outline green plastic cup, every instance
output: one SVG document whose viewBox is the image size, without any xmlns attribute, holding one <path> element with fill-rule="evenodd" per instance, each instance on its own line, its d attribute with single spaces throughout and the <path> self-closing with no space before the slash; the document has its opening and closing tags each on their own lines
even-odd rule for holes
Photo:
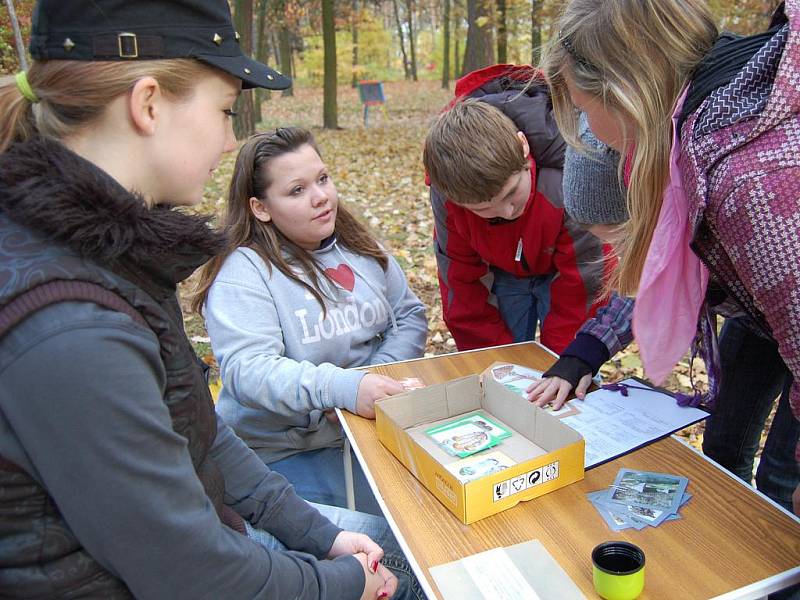
<svg viewBox="0 0 800 600">
<path fill-rule="evenodd" d="M 598 545 L 592 550 L 593 573 L 593 581 L 595 589 L 604 600 L 633 600 L 639 597 L 644 588 L 645 560 L 645 554 L 641 549 L 633 544 L 622 541 L 609 541 Z"/>
</svg>

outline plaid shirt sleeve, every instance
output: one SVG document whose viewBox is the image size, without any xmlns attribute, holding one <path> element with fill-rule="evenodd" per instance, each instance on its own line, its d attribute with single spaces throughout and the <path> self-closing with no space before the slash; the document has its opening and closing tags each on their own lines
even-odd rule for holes
<svg viewBox="0 0 800 600">
<path fill-rule="evenodd" d="M 607 347 L 609 359 L 633 341 L 633 334 L 631 324 L 634 299 L 613 293 L 609 302 L 598 310 L 595 317 L 591 318 L 579 329 L 578 334 L 587 334 L 601 341 Z"/>
</svg>

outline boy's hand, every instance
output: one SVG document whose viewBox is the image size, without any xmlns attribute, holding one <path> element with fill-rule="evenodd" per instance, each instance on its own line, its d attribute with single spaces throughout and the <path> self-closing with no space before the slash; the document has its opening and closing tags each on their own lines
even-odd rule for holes
<svg viewBox="0 0 800 600">
<path fill-rule="evenodd" d="M 387 396 L 396 394 L 405 391 L 401 383 L 389 377 L 377 374 L 367 374 L 362 379 L 358 387 L 356 407 L 356 414 L 366 418 L 373 419 L 375 418 L 374 404 L 376 400 Z"/>
<path fill-rule="evenodd" d="M 553 376 L 541 379 L 538 383 L 534 383 L 525 390 L 528 395 L 528 399 L 537 406 L 542 407 L 551 402 L 553 407 L 556 411 L 561 408 L 567 400 L 573 386 L 570 382 L 562 378 Z M 575 394 L 579 399 L 583 400 L 592 382 L 592 378 L 591 374 L 586 374 L 581 377 L 575 389 Z"/>
</svg>

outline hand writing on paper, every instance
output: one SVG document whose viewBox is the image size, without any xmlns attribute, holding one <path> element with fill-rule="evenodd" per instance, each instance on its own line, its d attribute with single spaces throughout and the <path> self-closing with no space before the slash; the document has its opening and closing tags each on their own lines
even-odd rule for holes
<svg viewBox="0 0 800 600">
<path fill-rule="evenodd" d="M 401 383 L 389 377 L 377 374 L 369 374 L 364 376 L 361 381 L 358 388 L 356 406 L 356 413 L 364 418 L 375 419 L 375 414 L 374 405 L 375 401 L 384 397 L 402 392 L 404 389 Z"/>
<path fill-rule="evenodd" d="M 558 377 L 553 376 L 544 378 L 537 382 L 530 385 L 526 390 L 529 400 L 539 407 L 545 406 L 551 402 L 554 409 L 559 410 L 567 400 L 573 385 L 568 381 Z M 579 381 L 575 389 L 575 394 L 579 399 L 583 400 L 592 382 L 592 378 L 591 374 L 585 374 Z"/>
</svg>

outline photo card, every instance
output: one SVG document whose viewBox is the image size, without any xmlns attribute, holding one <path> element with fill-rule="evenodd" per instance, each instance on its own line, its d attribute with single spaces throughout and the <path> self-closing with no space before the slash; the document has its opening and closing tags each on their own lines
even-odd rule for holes
<svg viewBox="0 0 800 600">
<path fill-rule="evenodd" d="M 472 422 L 485 431 L 497 439 L 500 440 L 508 438 L 512 436 L 512 432 L 497 421 L 486 414 L 482 412 L 478 412 L 465 416 L 463 420 L 466 422 Z"/>
<path fill-rule="evenodd" d="M 637 515 L 646 520 L 652 519 L 659 523 L 670 514 L 678 512 L 688 484 L 688 478 L 676 475 L 621 469 L 616 477 L 609 496 L 609 502 L 648 510 L 640 511 L 642 515 Z"/>
<path fill-rule="evenodd" d="M 492 474 L 497 473 L 517 464 L 512 459 L 500 451 L 493 451 L 479 455 L 471 456 L 450 464 L 445 467 L 462 482 L 468 482 Z"/>
<path fill-rule="evenodd" d="M 451 455 L 461 457 L 467 457 L 498 444 L 500 440 L 491 435 L 485 428 L 477 424 L 467 417 L 459 419 L 453 422 L 428 429 L 424 432 L 446 452 Z"/>
</svg>

